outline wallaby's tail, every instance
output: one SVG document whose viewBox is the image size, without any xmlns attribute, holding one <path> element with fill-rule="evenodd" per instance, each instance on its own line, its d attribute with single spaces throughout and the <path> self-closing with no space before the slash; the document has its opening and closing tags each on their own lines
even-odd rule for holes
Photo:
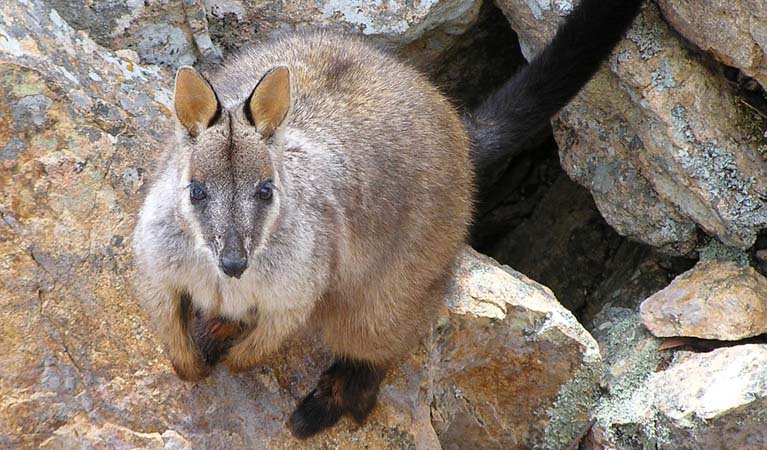
<svg viewBox="0 0 767 450">
<path fill-rule="evenodd" d="M 546 128 L 551 117 L 567 104 L 592 77 L 620 39 L 637 14 L 643 0 L 582 0 L 560 27 L 551 43 L 527 65 L 475 109 L 465 115 L 464 122 L 473 142 L 473 159 L 480 181 L 486 175 L 505 167 L 505 161 Z"/>
</svg>

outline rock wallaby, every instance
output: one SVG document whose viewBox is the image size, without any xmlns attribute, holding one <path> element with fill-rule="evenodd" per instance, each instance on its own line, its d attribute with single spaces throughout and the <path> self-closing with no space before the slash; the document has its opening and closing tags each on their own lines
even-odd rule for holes
<svg viewBox="0 0 767 450">
<path fill-rule="evenodd" d="M 133 244 L 137 265 L 136 287 L 178 376 L 185 380 L 203 379 L 219 357 L 230 371 L 245 371 L 258 363 L 300 327 L 316 325 L 336 359 L 290 417 L 289 426 L 295 437 L 307 437 L 335 424 L 344 413 L 361 423 L 371 411 L 387 367 L 409 352 L 428 327 L 443 299 L 457 253 L 472 219 L 476 175 L 493 169 L 540 129 L 581 89 L 608 55 L 636 14 L 642 0 L 582 0 L 561 26 L 551 44 L 477 108 L 462 116 L 425 76 L 358 37 L 321 31 L 283 36 L 239 54 L 207 79 L 186 66 L 176 74 L 174 104 L 178 126 L 176 143 L 169 146 L 150 187 L 136 227 Z M 224 329 L 227 345 L 195 342 L 194 316 L 218 318 L 210 335 Z"/>
</svg>

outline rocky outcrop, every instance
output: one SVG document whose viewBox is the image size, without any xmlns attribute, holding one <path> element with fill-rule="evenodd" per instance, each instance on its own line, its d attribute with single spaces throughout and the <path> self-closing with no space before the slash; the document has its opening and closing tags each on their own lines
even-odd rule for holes
<svg viewBox="0 0 767 450">
<path fill-rule="evenodd" d="M 679 336 L 731 341 L 744 339 L 767 333 L 767 279 L 751 267 L 741 266 L 734 262 L 722 261 L 704 261 L 697 264 L 694 268 L 678 277 L 667 287 L 653 295 L 643 302 L 640 309 L 642 322 L 655 336 L 664 337 Z"/>
<path fill-rule="evenodd" d="M 732 247 L 747 248 L 753 243 L 759 230 L 767 225 L 767 206 L 763 194 L 767 188 L 767 166 L 764 159 L 764 128 L 744 126 L 750 120 L 761 120 L 735 98 L 725 80 L 714 73 L 679 42 L 654 4 L 648 3 L 623 42 L 618 47 L 606 65 L 571 104 L 561 112 L 555 131 L 563 166 L 570 176 L 590 190 L 603 216 L 620 233 L 673 253 L 686 253 L 694 248 L 697 227 Z M 568 1 L 502 0 L 498 3 L 519 35 L 524 52 L 529 56 L 540 50 L 553 34 L 557 24 L 573 5 Z M 715 29 L 704 31 L 710 35 L 718 34 Z"/>
<path fill-rule="evenodd" d="M 767 379 L 764 368 L 767 363 L 767 344 L 752 344 L 713 350 L 709 353 L 677 352 L 669 367 L 643 378 L 637 388 L 616 397 L 605 398 L 597 407 L 598 420 L 584 447 L 589 450 L 606 449 L 632 450 L 644 448 L 698 450 L 717 448 L 756 450 L 767 447 L 767 420 L 763 412 L 767 404 Z"/>
<path fill-rule="evenodd" d="M 590 304 L 604 304 L 603 309 L 586 324 L 598 343 L 603 357 L 604 369 L 599 383 L 601 395 L 593 409 L 597 421 L 580 447 L 585 450 L 684 449 L 734 449 L 755 450 L 765 448 L 765 418 L 763 410 L 767 394 L 767 374 L 763 368 L 767 347 L 763 339 L 751 339 L 752 344 L 684 339 L 659 340 L 645 327 L 638 311 L 640 303 L 649 295 L 656 307 L 674 309 L 673 320 L 686 323 L 705 315 L 732 325 L 741 320 L 745 327 L 751 319 L 748 312 L 730 310 L 731 317 L 710 313 L 717 305 L 679 308 L 687 288 L 693 297 L 698 293 L 719 293 L 719 297 L 726 297 L 726 293 L 743 292 L 762 280 L 752 280 L 753 270 L 733 263 L 712 259 L 701 263 L 677 278 L 667 288 L 663 270 L 657 264 L 667 266 L 670 261 L 632 244 L 619 251 L 618 270 L 600 286 Z M 660 305 L 661 295 L 668 300 L 670 304 Z M 735 304 L 739 298 L 730 298 Z"/>
<path fill-rule="evenodd" d="M 431 343 L 433 400 L 431 404 L 432 421 L 444 449 L 487 448 L 564 448 L 589 420 L 592 390 L 601 369 L 601 362 L 595 342 L 571 314 L 558 303 L 549 290 L 507 267 L 498 267 L 491 259 L 472 252 L 462 257 L 457 271 L 456 284 L 448 296 L 449 320 L 441 322 Z"/>
<path fill-rule="evenodd" d="M 40 1 L 8 4 L 0 13 L 0 159 L 0 215 L 0 308 L 3 320 L 0 334 L 3 362 L 0 377 L 0 447 L 72 448 L 86 446 L 118 448 L 353 448 L 559 448 L 572 439 L 589 419 L 592 387 L 601 366 L 595 342 L 545 287 L 468 249 L 464 250 L 446 306 L 428 339 L 385 380 L 379 406 L 364 426 L 357 429 L 347 421 L 324 436 L 297 444 L 283 424 L 299 398 L 310 389 L 330 358 L 312 335 L 301 336 L 257 370 L 237 376 L 217 369 L 209 379 L 193 385 L 177 380 L 132 295 L 131 280 L 134 275 L 129 241 L 149 169 L 173 131 L 168 80 L 158 68 L 141 65 L 130 52 L 112 53 L 68 26 L 63 17 Z"/>
<path fill-rule="evenodd" d="M 478 0 L 455 0 L 420 2 L 405 1 L 371 2 L 363 3 L 340 0 L 321 1 L 313 0 L 285 1 L 227 0 L 198 0 L 146 1 L 124 0 L 94 3 L 91 7 L 83 7 L 82 3 L 59 0 L 44 0 L 47 4 L 58 12 L 74 29 L 86 31 L 98 44 L 110 49 L 130 49 L 136 52 L 141 62 L 175 68 L 197 62 L 207 66 L 219 62 L 223 54 L 266 39 L 275 32 L 320 26 L 360 32 L 385 45 L 400 47 L 407 56 L 424 64 L 432 61 L 475 22 L 482 2 Z"/>
<path fill-rule="evenodd" d="M 751 0 L 735 2 L 727 0 L 709 0 L 703 1 L 681 0 L 659 0 L 665 19 L 680 33 L 701 49 L 712 54 L 717 60 L 729 66 L 737 67 L 749 76 L 754 77 L 763 87 L 767 87 L 767 8 L 761 0 Z"/>
</svg>

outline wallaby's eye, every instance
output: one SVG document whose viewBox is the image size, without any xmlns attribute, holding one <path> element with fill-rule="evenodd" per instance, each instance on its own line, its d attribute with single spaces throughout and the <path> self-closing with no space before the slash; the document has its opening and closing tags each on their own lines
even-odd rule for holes
<svg viewBox="0 0 767 450">
<path fill-rule="evenodd" d="M 266 181 L 262 183 L 258 191 L 258 198 L 265 201 L 270 199 L 272 196 L 274 187 L 271 181 Z"/>
<path fill-rule="evenodd" d="M 204 189 L 198 183 L 193 183 L 190 187 L 190 196 L 192 203 L 196 203 L 206 199 L 207 195 Z"/>
</svg>

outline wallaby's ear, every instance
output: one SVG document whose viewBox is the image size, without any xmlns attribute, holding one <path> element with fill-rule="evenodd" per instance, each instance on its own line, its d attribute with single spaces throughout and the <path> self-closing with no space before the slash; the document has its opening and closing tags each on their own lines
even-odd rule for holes
<svg viewBox="0 0 767 450">
<path fill-rule="evenodd" d="M 176 116 L 179 122 L 192 136 L 196 136 L 203 130 L 210 126 L 220 114 L 220 104 L 210 84 L 192 67 L 184 66 L 177 71 L 174 92 L 174 107 Z"/>
<path fill-rule="evenodd" d="M 290 108 L 291 96 L 290 76 L 288 68 L 284 66 L 279 66 L 266 73 L 258 83 L 245 104 L 245 114 L 249 121 L 264 138 L 269 138 L 284 121 Z"/>
</svg>

